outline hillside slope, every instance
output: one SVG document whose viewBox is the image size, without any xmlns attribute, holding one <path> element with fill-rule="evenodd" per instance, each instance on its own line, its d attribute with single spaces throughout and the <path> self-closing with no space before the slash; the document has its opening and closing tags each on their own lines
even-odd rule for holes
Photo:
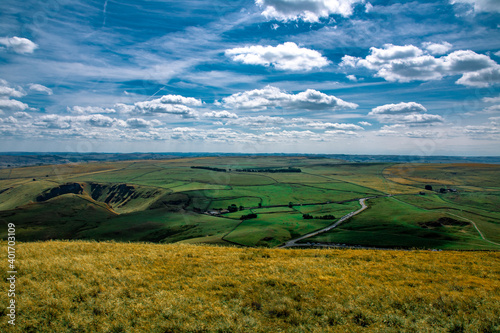
<svg viewBox="0 0 500 333">
<path fill-rule="evenodd" d="M 7 332 L 308 332 L 499 332 L 500 326 L 500 254 L 496 252 L 441 252 L 419 251 L 329 250 L 250 249 L 172 244 L 108 243 L 73 241 L 69 242 L 52 241 L 18 244 L 17 326 L 12 330 L 4 319 L 0 324 L 0 331 Z M 2 260 L 0 264 L 4 291 L 8 287 L 6 282 L 7 260 Z M 0 293 L 1 313 L 5 320 L 7 293 Z"/>
</svg>

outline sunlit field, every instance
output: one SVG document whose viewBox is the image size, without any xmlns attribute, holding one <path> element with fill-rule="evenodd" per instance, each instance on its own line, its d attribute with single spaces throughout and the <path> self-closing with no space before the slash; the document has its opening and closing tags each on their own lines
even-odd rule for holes
<svg viewBox="0 0 500 333">
<path fill-rule="evenodd" d="M 8 326 L 5 315 L 0 325 L 2 332 L 300 332 L 498 332 L 500 328 L 500 256 L 498 252 L 462 252 L 339 250 L 258 249 L 207 246 L 67 241 L 50 241 L 18 244 L 17 316 L 15 330 Z M 0 293 L 1 312 L 6 314 L 7 293 Z M 6 261 L 1 261 L 3 284 L 6 288 Z"/>
</svg>

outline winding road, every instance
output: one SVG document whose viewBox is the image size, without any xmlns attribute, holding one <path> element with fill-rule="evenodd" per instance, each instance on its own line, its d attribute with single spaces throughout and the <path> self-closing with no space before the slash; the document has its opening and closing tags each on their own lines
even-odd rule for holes
<svg viewBox="0 0 500 333">
<path fill-rule="evenodd" d="M 297 242 L 317 235 L 331 230 L 338 226 L 346 220 L 359 213 L 363 211 L 369 207 L 365 203 L 366 199 L 367 200 L 371 198 L 360 198 L 359 201 L 361 208 L 344 216 L 334 223 L 324 228 L 302 236 L 298 238 L 290 240 L 279 246 L 279 248 L 284 248 L 298 246 L 304 246 L 304 244 L 297 244 Z"/>
</svg>

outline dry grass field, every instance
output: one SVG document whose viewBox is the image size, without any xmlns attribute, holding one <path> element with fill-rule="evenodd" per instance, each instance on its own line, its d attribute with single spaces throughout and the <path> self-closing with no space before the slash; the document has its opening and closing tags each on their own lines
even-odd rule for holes
<svg viewBox="0 0 500 333">
<path fill-rule="evenodd" d="M 6 316 L 7 292 L 0 293 L 2 317 L 0 331 L 5 332 L 330 332 L 500 332 L 500 253 L 494 252 L 336 250 L 308 250 L 240 248 L 170 244 L 128 243 L 73 241 L 50 241 L 17 244 L 17 315 L 15 328 L 9 327 Z M 7 259 L 0 262 L 3 285 L 2 290 L 6 290 Z"/>
</svg>

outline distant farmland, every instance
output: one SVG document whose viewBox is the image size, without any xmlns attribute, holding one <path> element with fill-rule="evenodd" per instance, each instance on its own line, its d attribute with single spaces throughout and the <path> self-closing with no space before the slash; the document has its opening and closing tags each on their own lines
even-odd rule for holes
<svg viewBox="0 0 500 333">
<path fill-rule="evenodd" d="M 56 165 L 0 169 L 0 218 L 3 223 L 15 222 L 19 239 L 27 241 L 58 239 L 73 239 L 196 243 L 272 247 L 330 225 L 343 216 L 360 208 L 359 199 L 366 198 L 367 209 L 345 221 L 336 228 L 303 241 L 303 245 L 313 244 L 394 248 L 469 249 L 500 249 L 500 164 L 426 164 L 360 163 L 305 156 L 253 156 L 249 157 L 227 156 L 220 157 L 206 156 L 164 160 L 145 160 Z M 2 229 L 0 237 L 6 239 L 6 231 Z"/>
</svg>

